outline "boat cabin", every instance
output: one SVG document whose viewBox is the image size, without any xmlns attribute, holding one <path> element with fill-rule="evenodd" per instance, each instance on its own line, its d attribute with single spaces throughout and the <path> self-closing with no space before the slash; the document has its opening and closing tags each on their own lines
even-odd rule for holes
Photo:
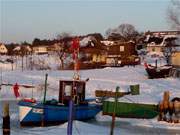
<svg viewBox="0 0 180 135">
<path fill-rule="evenodd" d="M 59 87 L 59 103 L 66 104 L 70 103 L 69 102 L 69 100 L 73 100 L 75 103 L 76 104 L 83 103 L 85 100 L 85 87 L 86 83 L 85 81 L 77 80 L 60 80 Z"/>
</svg>

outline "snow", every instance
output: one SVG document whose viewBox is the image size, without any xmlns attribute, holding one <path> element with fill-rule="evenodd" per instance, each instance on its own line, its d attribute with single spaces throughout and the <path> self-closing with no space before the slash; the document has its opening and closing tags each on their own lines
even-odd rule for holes
<svg viewBox="0 0 180 135">
<path fill-rule="evenodd" d="M 180 80 L 177 78 L 172 78 L 152 79 L 148 79 L 147 74 L 144 68 L 144 66 L 141 65 L 134 67 L 110 68 L 100 69 L 85 70 L 81 70 L 80 73 L 81 77 L 83 80 L 88 78 L 90 79 L 87 83 L 87 89 L 86 96 L 89 97 L 94 97 L 95 93 L 94 95 L 95 90 L 110 90 L 115 91 L 117 85 L 121 87 L 119 88 L 123 91 L 128 91 L 130 85 L 139 84 L 140 86 L 140 94 L 143 96 L 150 94 L 149 95 L 156 98 L 156 101 L 160 101 L 163 93 L 166 90 L 170 90 L 171 94 L 176 93 L 177 96 L 180 96 L 180 85 L 178 85 Z M 20 84 L 27 84 L 31 85 L 36 86 L 33 90 L 34 94 L 34 96 L 40 99 L 43 88 L 40 88 L 40 85 L 43 86 L 45 77 L 45 74 L 48 73 L 48 93 L 48 97 L 53 98 L 51 97 L 56 98 L 58 94 L 59 80 L 60 79 L 71 79 L 73 74 L 73 71 L 67 70 L 62 71 L 64 70 L 57 71 L 47 70 L 39 71 L 35 70 L 31 71 L 27 70 L 23 72 L 18 70 L 14 71 L 3 71 L 2 74 L 2 82 L 5 83 L 15 84 L 17 82 Z M 3 88 L 0 92 L 0 100 L 7 98 L 13 98 L 13 92 L 11 88 L 5 87 L 7 88 Z M 20 92 L 21 90 L 23 95 L 24 95 L 31 96 L 32 90 L 33 89 L 27 90 L 24 88 L 20 88 Z"/>
<path fill-rule="evenodd" d="M 121 101 L 128 102 L 128 99 L 133 100 L 133 102 L 142 103 L 151 103 L 156 104 L 161 101 L 163 96 L 163 92 L 167 90 L 170 91 L 170 97 L 180 97 L 180 78 L 174 78 L 148 79 L 147 74 L 145 70 L 143 65 L 137 65 L 139 66 L 132 67 L 110 68 L 110 67 L 102 69 L 82 70 L 80 72 L 81 78 L 84 80 L 88 78 L 90 79 L 87 83 L 86 90 L 87 88 L 86 95 L 87 98 L 93 98 L 95 95 L 95 90 L 110 90 L 115 91 L 116 87 L 119 86 L 121 91 L 129 91 L 129 85 L 140 84 L 140 95 L 128 95 L 120 99 Z M 36 87 L 28 89 L 20 86 L 20 92 L 22 97 L 32 97 L 32 96 L 38 100 L 42 100 L 43 98 L 44 86 L 45 74 L 48 73 L 48 83 L 47 98 L 50 99 L 54 98 L 57 99 L 58 95 L 59 79 L 72 79 L 73 71 L 69 70 L 56 70 L 55 68 L 52 70 L 29 70 L 25 69 L 23 72 L 18 68 L 11 72 L 11 64 L 0 63 L 1 70 L 2 82 L 10 84 L 15 84 L 15 83 L 31 85 Z M 140 119 L 128 119 L 116 118 L 116 122 L 120 122 L 121 123 L 126 122 L 130 123 L 132 127 L 156 128 L 169 129 L 173 130 L 175 129 L 179 131 L 180 124 L 175 124 L 163 122 L 158 122 L 157 118 L 148 120 Z M 109 127 L 96 124 L 92 124 L 76 121 L 74 122 L 73 134 L 79 134 L 100 135 L 109 134 L 110 129 Z M 58 126 L 43 128 L 24 128 L 21 130 L 13 130 L 12 133 L 14 135 L 29 134 L 35 133 L 39 135 L 46 133 L 50 135 L 58 133 L 59 134 L 66 134 L 67 122 L 63 125 Z M 0 91 L 0 100 L 16 100 L 13 93 L 12 86 L 2 86 L 2 89 Z M 110 116 L 103 116 L 101 113 L 96 116 L 96 122 L 106 122 L 110 123 L 112 119 Z M 121 128 L 115 127 L 115 134 L 123 134 L 128 135 L 134 133 L 130 133 Z M 47 64 L 51 62 L 52 66 L 56 65 L 51 59 L 46 59 Z M 149 59 L 147 57 L 146 61 L 152 62 L 155 60 Z M 17 118 L 17 113 L 15 113 L 12 118 L 13 119 Z M 0 123 L 2 123 L 1 119 Z"/>
<path fill-rule="evenodd" d="M 146 127 L 154 129 L 165 129 L 178 130 L 180 126 L 180 123 L 176 124 L 178 123 L 174 124 L 176 123 L 169 123 L 162 121 L 157 121 L 157 118 L 151 119 L 140 119 L 124 118 L 116 118 L 116 122 L 119 123 L 128 123 L 132 126 L 135 126 L 136 128 L 139 127 L 146 128 Z M 110 116 L 104 115 L 103 116 L 100 112 L 96 117 L 97 120 L 101 122 L 107 122 L 112 120 L 112 117 Z M 178 131 L 179 132 L 180 134 L 180 131 Z"/>
<path fill-rule="evenodd" d="M 95 37 L 90 36 L 83 38 L 80 42 L 80 46 L 83 47 L 87 46 L 89 42 L 90 42 L 95 39 L 93 38 Z M 91 46 L 94 46 L 93 42 L 92 44 L 91 42 Z"/>
<path fill-rule="evenodd" d="M 110 128 L 102 127 L 104 126 L 99 126 L 78 121 L 74 121 L 73 124 L 73 130 L 72 134 L 75 135 L 106 135 L 110 133 Z M 37 135 L 41 135 L 43 130 L 46 134 L 50 135 L 54 135 L 58 133 L 58 134 L 62 135 L 66 135 L 67 133 L 67 127 L 68 123 L 65 123 L 65 124 L 58 126 L 46 127 L 45 129 L 41 127 L 31 128 L 27 129 L 29 128 L 22 128 L 20 132 L 18 132 L 15 130 L 12 131 L 12 134 L 15 135 L 19 135 L 21 132 L 21 134 L 32 135 L 32 133 L 36 133 Z M 120 130 L 116 129 L 115 130 L 114 132 L 117 134 L 125 134 L 124 130 L 118 131 Z"/>
<path fill-rule="evenodd" d="M 107 40 L 103 41 L 100 42 L 107 46 L 110 46 L 114 44 L 114 41 L 110 41 Z"/>
<path fill-rule="evenodd" d="M 15 51 L 20 51 L 21 49 L 20 45 L 19 47 L 18 45 L 17 47 L 12 50 Z"/>
</svg>

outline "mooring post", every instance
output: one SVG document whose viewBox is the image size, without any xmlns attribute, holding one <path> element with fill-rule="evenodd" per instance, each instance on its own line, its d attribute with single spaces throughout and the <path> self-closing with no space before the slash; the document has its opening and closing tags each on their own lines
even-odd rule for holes
<svg viewBox="0 0 180 135">
<path fill-rule="evenodd" d="M 2 124 L 3 131 L 3 135 L 10 135 L 10 122 L 9 109 L 9 104 L 7 103 L 3 103 L 3 126 Z"/>
<path fill-rule="evenodd" d="M 46 101 L 46 97 L 47 87 L 47 82 L 48 74 L 46 72 L 45 79 L 45 89 L 44 94 L 43 103 L 44 105 Z"/>
<path fill-rule="evenodd" d="M 43 110 L 42 117 L 41 126 L 44 127 L 45 125 L 45 107 L 46 99 L 47 85 L 48 74 L 46 72 L 45 79 L 45 88 L 43 102 Z"/>
<path fill-rule="evenodd" d="M 116 87 L 115 98 L 115 99 L 113 111 L 112 118 L 111 128 L 110 135 L 113 135 L 114 131 L 115 121 L 116 112 L 117 104 L 118 97 L 119 87 L 119 86 Z"/>
<path fill-rule="evenodd" d="M 69 111 L 68 124 L 67 131 L 67 135 L 72 135 L 73 121 L 73 115 L 74 109 L 73 111 L 74 107 L 74 103 L 73 100 L 70 100 L 69 103 Z"/>
</svg>

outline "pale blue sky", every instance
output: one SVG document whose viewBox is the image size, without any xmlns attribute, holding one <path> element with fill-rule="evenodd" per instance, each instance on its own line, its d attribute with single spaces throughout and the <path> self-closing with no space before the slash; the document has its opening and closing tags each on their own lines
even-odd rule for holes
<svg viewBox="0 0 180 135">
<path fill-rule="evenodd" d="M 145 31 L 149 30 L 153 31 L 158 30 L 168 30 L 169 28 L 166 18 L 167 9 L 170 3 L 170 0 L 0 0 L 0 29 L 1 33 L 0 38 L 0 42 L 17 42 L 26 41 L 30 42 L 36 37 L 43 39 L 46 38 L 55 38 L 58 33 L 64 32 L 70 32 L 74 34 L 85 34 L 90 33 L 99 32 L 104 35 L 106 30 L 109 28 L 113 28 L 123 23 L 127 23 L 132 24 L 136 27 L 138 31 Z"/>
</svg>

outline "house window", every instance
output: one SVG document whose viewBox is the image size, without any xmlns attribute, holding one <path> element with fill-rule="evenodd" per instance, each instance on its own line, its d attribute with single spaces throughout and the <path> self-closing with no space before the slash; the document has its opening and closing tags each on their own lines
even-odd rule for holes
<svg viewBox="0 0 180 135">
<path fill-rule="evenodd" d="M 64 95 L 67 96 L 71 96 L 72 85 L 65 85 Z"/>
<path fill-rule="evenodd" d="M 124 46 L 120 46 L 120 52 L 123 52 L 124 50 Z"/>
</svg>

